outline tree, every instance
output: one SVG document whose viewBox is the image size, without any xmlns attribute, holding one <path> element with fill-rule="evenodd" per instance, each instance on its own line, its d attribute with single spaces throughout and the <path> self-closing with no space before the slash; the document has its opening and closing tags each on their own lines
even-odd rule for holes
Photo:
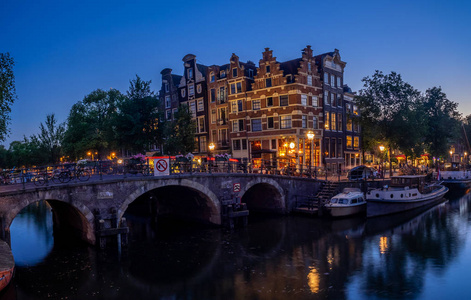
<svg viewBox="0 0 471 300">
<path fill-rule="evenodd" d="M 460 119 L 460 115 L 457 110 L 458 104 L 447 99 L 446 94 L 442 92 L 441 87 L 434 87 L 425 91 L 423 105 L 427 123 L 427 130 L 424 135 L 428 151 L 433 157 L 442 157 L 447 156 L 450 141 L 461 135 L 462 137 L 459 119 Z"/>
<path fill-rule="evenodd" d="M 0 141 L 4 141 L 7 136 L 9 131 L 8 126 L 10 123 L 10 118 L 11 106 L 14 102 L 16 98 L 15 79 L 13 71 L 14 61 L 12 57 L 11 58 L 8 52 L 6 53 L 0 53 Z"/>
<path fill-rule="evenodd" d="M 116 140 L 115 123 L 118 107 L 125 97 L 117 90 L 113 89 L 106 91 L 98 89 L 88 95 L 81 101 L 72 106 L 67 122 L 67 129 L 64 135 L 64 149 L 67 154 L 77 158 L 82 157 L 89 151 L 96 151 L 101 156 L 104 152 L 113 150 L 117 147 Z"/>
<path fill-rule="evenodd" d="M 365 149 L 377 151 L 377 147 L 378 143 L 382 143 L 391 150 L 398 149 L 407 155 L 416 155 L 422 151 L 424 146 L 423 135 L 426 129 L 424 119 L 420 111 L 420 93 L 409 84 L 403 81 L 399 73 L 392 72 L 386 76 L 381 71 L 376 71 L 372 77 L 363 77 L 364 89 L 360 90 L 356 99 L 361 111 L 362 137 L 363 143 L 367 148 Z"/>
<path fill-rule="evenodd" d="M 159 123 L 160 116 L 158 111 L 159 103 L 158 99 L 154 93 L 150 90 L 150 85 L 151 81 L 143 81 L 140 77 L 136 75 L 136 79 L 130 81 L 130 87 L 127 93 L 126 99 L 120 103 L 114 125 L 116 129 L 117 138 L 120 146 L 127 150 L 134 152 L 143 152 L 151 149 L 156 145 L 160 144 L 162 139 L 162 128 Z"/>
<path fill-rule="evenodd" d="M 58 162 L 61 154 L 61 149 L 65 131 L 65 124 L 58 124 L 54 114 L 49 114 L 46 118 L 45 124 L 41 123 L 40 126 L 40 133 L 37 137 L 33 137 L 32 139 L 36 138 L 40 146 L 45 153 L 47 153 L 47 159 L 46 163 L 54 163 Z"/>
<path fill-rule="evenodd" d="M 164 151 L 169 154 L 173 155 L 178 154 L 186 154 L 194 151 L 195 147 L 195 136 L 196 124 L 194 120 L 191 112 L 188 105 L 180 105 L 180 106 L 176 115 L 176 120 L 172 122 L 167 120 L 165 131 L 166 140 L 164 144 Z"/>
</svg>

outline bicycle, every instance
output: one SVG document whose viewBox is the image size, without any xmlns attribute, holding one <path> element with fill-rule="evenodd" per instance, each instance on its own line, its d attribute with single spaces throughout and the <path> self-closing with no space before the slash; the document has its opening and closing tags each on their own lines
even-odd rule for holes
<svg viewBox="0 0 471 300">
<path fill-rule="evenodd" d="M 60 174 L 54 171 L 49 174 L 46 172 L 41 172 L 36 175 L 32 177 L 31 181 L 37 186 L 41 186 L 45 184 L 46 182 L 61 183 L 60 180 L 59 176 Z"/>
<path fill-rule="evenodd" d="M 59 175 L 59 179 L 61 183 L 66 183 L 72 180 L 73 179 L 77 179 L 80 181 L 88 181 L 90 177 L 90 173 L 88 171 L 82 170 L 64 170 L 66 171 L 62 171 Z"/>
</svg>

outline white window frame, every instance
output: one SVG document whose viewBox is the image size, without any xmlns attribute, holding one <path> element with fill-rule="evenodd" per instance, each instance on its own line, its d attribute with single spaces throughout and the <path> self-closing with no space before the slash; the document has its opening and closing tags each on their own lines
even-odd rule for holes
<svg viewBox="0 0 471 300">
<path fill-rule="evenodd" d="M 307 95 L 305 94 L 301 94 L 301 105 L 306 106 L 307 106 Z"/>
</svg>

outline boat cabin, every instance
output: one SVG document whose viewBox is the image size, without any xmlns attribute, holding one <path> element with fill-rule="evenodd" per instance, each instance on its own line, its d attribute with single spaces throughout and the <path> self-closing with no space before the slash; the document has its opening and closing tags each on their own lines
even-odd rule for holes
<svg viewBox="0 0 471 300">
<path fill-rule="evenodd" d="M 416 187 L 419 191 L 419 192 L 423 193 L 426 186 L 426 184 L 425 180 L 426 176 L 422 175 L 405 175 L 407 176 L 402 176 L 392 177 L 390 186 L 393 187 L 398 187 L 402 188 L 407 187 L 411 189 Z"/>
</svg>

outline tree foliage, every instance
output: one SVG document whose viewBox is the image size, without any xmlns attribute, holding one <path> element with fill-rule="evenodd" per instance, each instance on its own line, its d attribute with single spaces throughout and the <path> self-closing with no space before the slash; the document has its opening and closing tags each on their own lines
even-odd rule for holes
<svg viewBox="0 0 471 300">
<path fill-rule="evenodd" d="M 176 115 L 176 120 L 172 122 L 167 121 L 165 131 L 165 136 L 166 138 L 164 147 L 164 151 L 169 154 L 173 155 L 178 154 L 186 154 L 194 151 L 195 147 L 195 136 L 196 124 L 192 116 L 192 114 L 188 106 L 189 105 L 181 105 L 178 109 L 178 113 Z"/>
<path fill-rule="evenodd" d="M 45 163 L 50 163 L 54 164 L 58 162 L 62 152 L 62 142 L 64 137 L 65 129 L 65 124 L 58 124 L 54 114 L 49 114 L 51 115 L 47 115 L 45 123 L 40 123 L 40 132 L 38 136 L 32 136 L 32 140 L 34 140 L 40 147 L 42 151 L 46 156 Z"/>
<path fill-rule="evenodd" d="M 8 53 L 0 53 L 0 141 L 4 141 L 7 136 L 9 131 L 8 126 L 10 123 L 10 118 L 11 106 L 14 102 L 16 98 L 15 79 L 13 69 L 14 65 L 14 61 L 12 57 Z"/>
</svg>

